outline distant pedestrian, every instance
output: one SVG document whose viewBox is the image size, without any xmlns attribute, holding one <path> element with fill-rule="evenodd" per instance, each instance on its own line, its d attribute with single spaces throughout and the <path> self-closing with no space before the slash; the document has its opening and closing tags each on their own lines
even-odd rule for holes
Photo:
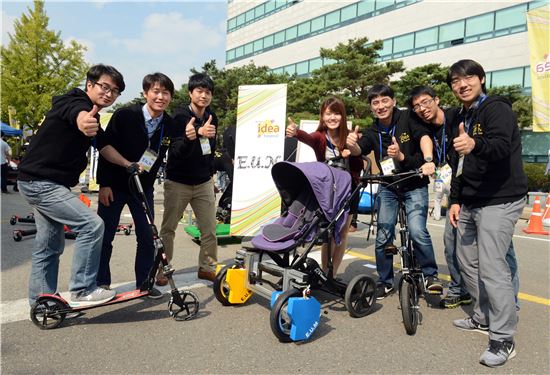
<svg viewBox="0 0 550 375">
<path fill-rule="evenodd" d="M 8 193 L 7 186 L 7 177 L 9 166 L 11 159 L 11 149 L 8 143 L 4 139 L 4 132 L 1 132 L 0 153 L 1 175 L 1 189 L 2 193 Z"/>
</svg>

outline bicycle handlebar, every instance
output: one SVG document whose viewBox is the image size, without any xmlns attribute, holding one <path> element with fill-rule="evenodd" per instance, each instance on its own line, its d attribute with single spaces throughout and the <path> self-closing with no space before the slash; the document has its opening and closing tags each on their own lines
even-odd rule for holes
<svg viewBox="0 0 550 375">
<path fill-rule="evenodd" d="M 361 176 L 361 182 L 365 183 L 366 182 L 370 183 L 377 182 L 383 184 L 393 184 L 398 183 L 406 179 L 413 177 L 424 177 L 420 169 L 416 169 L 408 171 L 389 175 L 384 175 L 376 174 L 378 175 L 368 174 Z"/>
</svg>

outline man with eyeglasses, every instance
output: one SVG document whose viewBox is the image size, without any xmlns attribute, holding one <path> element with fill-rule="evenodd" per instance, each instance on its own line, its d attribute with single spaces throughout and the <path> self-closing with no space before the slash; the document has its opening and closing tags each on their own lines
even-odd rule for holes
<svg viewBox="0 0 550 375">
<path fill-rule="evenodd" d="M 440 100 L 433 89 L 428 86 L 417 86 L 410 91 L 408 104 L 428 128 L 432 135 L 435 149 L 434 157 L 436 165 L 435 182 L 436 198 L 440 191 L 450 191 L 450 182 L 452 174 L 450 156 L 451 158 L 452 142 L 453 136 L 457 130 L 457 119 L 459 108 L 453 108 L 443 109 L 439 106 Z M 440 308 L 455 308 L 461 305 L 467 305 L 471 303 L 472 299 L 466 288 L 461 277 L 456 252 L 456 229 L 450 222 L 450 215 L 446 214 L 444 237 L 444 252 L 451 279 L 448 288 L 448 294 L 440 301 Z M 519 302 L 517 297 L 519 290 L 519 279 L 516 258 L 512 242 L 506 255 L 506 259 L 511 271 L 517 307 L 519 311 Z"/>
<path fill-rule="evenodd" d="M 425 176 L 433 174 L 435 169 L 433 161 L 433 145 L 427 130 L 407 110 L 403 111 L 395 107 L 396 103 L 393 90 L 388 85 L 376 84 L 368 91 L 368 100 L 375 118 L 374 123 L 358 141 L 355 133 L 350 133 L 347 142 L 353 155 L 367 155 L 374 150 L 377 166 L 383 174 L 393 174 L 395 170 L 404 171 L 420 168 Z M 398 194 L 402 195 L 406 206 L 408 227 L 415 251 L 426 280 L 426 288 L 429 294 L 441 294 L 443 287 L 438 278 L 438 270 L 431 238 L 426 226 L 429 198 L 427 187 L 429 178 L 414 177 L 400 186 L 397 192 L 394 187 L 380 187 L 377 196 L 378 218 L 375 250 L 377 271 L 379 276 L 377 291 L 377 298 L 382 299 L 394 292 L 393 252 L 394 247 L 393 243 L 398 211 Z"/>
<path fill-rule="evenodd" d="M 169 147 L 169 140 L 174 134 L 174 126 L 171 118 L 165 111 L 170 103 L 174 93 L 174 85 L 169 77 L 161 73 L 153 73 L 145 76 L 142 81 L 143 95 L 145 102 L 134 104 L 118 109 L 111 118 L 105 132 L 105 143 L 117 150 L 123 159 L 116 163 L 109 162 L 106 158 L 100 155 L 98 163 L 97 180 L 100 186 L 98 213 L 105 223 L 105 228 L 99 270 L 97 277 L 97 285 L 108 290 L 111 283 L 110 260 L 113 248 L 112 244 L 123 208 L 127 204 L 131 213 L 134 225 L 137 243 L 134 269 L 136 278 L 136 287 L 140 288 L 147 279 L 150 270 L 154 262 L 155 251 L 153 241 L 153 235 L 141 203 L 137 196 L 131 190 L 128 181 L 129 176 L 124 169 L 134 163 L 139 163 L 143 171 L 140 178 L 149 207 L 153 210 L 153 188 L 157 173 Z M 148 298 L 162 298 L 162 293 L 153 287 Z M 156 282 L 163 287 L 168 283 L 166 276 Z"/>
<path fill-rule="evenodd" d="M 116 157 L 116 151 L 103 143 L 103 131 L 99 125 L 98 111 L 113 104 L 125 87 L 123 77 L 114 67 L 99 64 L 91 67 L 86 76 L 85 91 L 76 88 L 63 95 L 53 97 L 51 108 L 37 132 L 33 137 L 26 154 L 19 166 L 18 186 L 22 195 L 33 208 L 37 231 L 32 259 L 29 287 L 29 300 L 32 305 L 40 294 L 56 294 L 59 263 L 59 259 L 64 250 L 64 224 L 78 234 L 75 244 L 71 277 L 69 287 L 71 294 L 69 302 L 72 307 L 79 307 L 100 304 L 110 300 L 116 295 L 115 291 L 98 288 L 96 284 L 104 226 L 103 221 L 71 192 L 70 188 L 76 185 L 88 162 L 87 154 L 91 145 L 96 147 L 110 157 Z"/>
<path fill-rule="evenodd" d="M 485 88 L 486 77 L 482 66 L 473 60 L 461 60 L 451 65 L 447 75 L 447 84 L 463 105 L 459 114 L 459 122 L 453 143 L 455 153 L 451 191 L 450 223 L 457 228 L 457 258 L 465 285 L 474 302 L 473 314 L 467 318 L 453 321 L 454 326 L 463 330 L 489 333 L 489 345 L 479 358 L 480 363 L 490 367 L 501 366 L 516 355 L 514 337 L 517 327 L 517 315 L 511 271 L 506 258 L 516 224 L 524 208 L 527 189 L 527 179 L 523 169 L 521 154 L 521 140 L 516 117 L 509 102 L 504 98 L 487 96 Z"/>
</svg>

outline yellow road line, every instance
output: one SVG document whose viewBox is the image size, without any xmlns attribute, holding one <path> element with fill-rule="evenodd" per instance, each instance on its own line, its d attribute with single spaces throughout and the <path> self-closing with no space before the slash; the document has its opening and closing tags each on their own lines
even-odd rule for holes
<svg viewBox="0 0 550 375">
<path fill-rule="evenodd" d="M 550 299 L 540 297 L 520 292 L 518 295 L 519 299 L 543 305 L 550 306 Z M 362 259 L 370 261 L 375 262 L 375 257 L 357 252 L 352 250 L 346 250 L 346 254 Z M 449 275 L 443 274 L 439 274 L 439 278 L 447 281 L 451 280 Z M 395 262 L 393 267 L 400 268 L 400 264 Z"/>
</svg>

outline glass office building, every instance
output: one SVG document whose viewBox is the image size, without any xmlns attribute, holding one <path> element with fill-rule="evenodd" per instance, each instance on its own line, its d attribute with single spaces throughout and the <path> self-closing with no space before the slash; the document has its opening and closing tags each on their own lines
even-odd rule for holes
<svg viewBox="0 0 550 375">
<path fill-rule="evenodd" d="M 527 1 L 498 1 L 482 2 L 466 0 L 397 0 L 333 1 L 313 0 L 250 1 L 228 0 L 226 67 L 230 68 L 246 64 L 252 61 L 257 65 L 268 65 L 273 71 L 306 76 L 312 71 L 332 61 L 324 61 L 319 55 L 320 47 L 331 48 L 350 39 L 368 37 L 370 41 L 383 40 L 383 48 L 379 53 L 379 61 L 403 60 L 406 70 L 431 63 L 451 64 L 459 59 L 470 58 L 482 64 L 487 72 L 487 87 L 517 84 L 530 90 L 529 59 L 526 16 L 528 10 L 547 4 L 549 0 Z"/>
</svg>

